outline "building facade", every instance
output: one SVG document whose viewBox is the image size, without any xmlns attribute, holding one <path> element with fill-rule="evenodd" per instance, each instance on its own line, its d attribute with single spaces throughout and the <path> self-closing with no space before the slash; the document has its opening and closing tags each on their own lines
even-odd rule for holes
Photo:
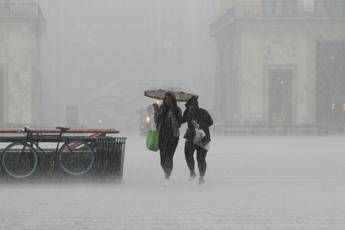
<svg viewBox="0 0 345 230">
<path fill-rule="evenodd" d="M 333 123 L 344 125 L 345 83 L 345 1 L 339 0 L 255 0 L 245 1 L 227 0 L 219 2 L 219 18 L 210 26 L 212 35 L 215 39 L 217 48 L 215 111 L 218 122 L 229 125 L 325 125 Z"/>
<path fill-rule="evenodd" d="M 19 124 L 32 124 L 39 121 L 40 117 L 41 77 L 39 60 L 40 52 L 40 38 L 42 27 L 43 17 L 37 2 L 33 0 L 23 0 L 19 1 L 5 0 L 0 0 L 0 125 L 5 126 Z"/>
</svg>

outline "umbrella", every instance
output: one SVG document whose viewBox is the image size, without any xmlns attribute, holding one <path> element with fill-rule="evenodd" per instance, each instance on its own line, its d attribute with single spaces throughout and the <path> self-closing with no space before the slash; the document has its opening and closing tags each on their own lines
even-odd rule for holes
<svg viewBox="0 0 345 230">
<path fill-rule="evenodd" d="M 160 100 L 164 99 L 165 94 L 168 92 L 174 95 L 177 101 L 187 101 L 193 97 L 198 97 L 197 95 L 181 91 L 182 90 L 170 89 L 153 89 L 149 90 L 146 90 L 144 93 L 145 96 L 148 97 L 156 99 L 160 99 Z"/>
</svg>

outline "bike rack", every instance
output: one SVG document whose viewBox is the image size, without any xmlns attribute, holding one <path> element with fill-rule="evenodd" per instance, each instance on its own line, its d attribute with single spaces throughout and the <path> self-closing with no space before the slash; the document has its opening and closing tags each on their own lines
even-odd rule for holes
<svg viewBox="0 0 345 230">
<path fill-rule="evenodd" d="M 0 129 L 0 155 L 2 156 L 6 147 L 12 143 L 28 143 L 28 133 L 30 133 L 30 143 L 43 143 L 39 147 L 44 151 L 44 155 L 39 153 L 39 167 L 30 178 L 95 178 L 102 179 L 111 178 L 122 179 L 123 175 L 123 167 L 125 151 L 126 138 L 113 136 L 120 133 L 115 129 L 70 129 L 62 131 L 58 128 L 47 128 L 33 129 L 25 128 L 23 129 Z M 80 147 L 81 143 L 89 143 L 93 150 L 95 156 L 95 160 L 92 164 L 92 168 L 84 175 L 77 176 L 69 174 L 58 169 L 56 160 L 58 154 L 54 148 L 48 147 L 49 143 L 53 146 L 65 140 L 69 149 L 76 149 Z M 11 177 L 4 168 L 0 156 L 0 174 L 0 178 L 11 178 Z M 41 147 L 45 142 L 44 147 Z"/>
</svg>

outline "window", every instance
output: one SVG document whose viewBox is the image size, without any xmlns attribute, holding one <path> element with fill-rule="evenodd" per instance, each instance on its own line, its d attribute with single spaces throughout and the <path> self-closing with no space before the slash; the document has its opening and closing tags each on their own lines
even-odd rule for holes
<svg viewBox="0 0 345 230">
<path fill-rule="evenodd" d="M 0 0 L 0 7 L 8 7 L 9 5 L 9 0 Z"/>
<path fill-rule="evenodd" d="M 264 0 L 263 2 L 263 6 L 264 14 L 267 15 L 273 15 L 274 11 L 274 4 L 275 0 Z"/>
<path fill-rule="evenodd" d="M 269 16 L 291 16 L 295 14 L 296 10 L 297 1 L 295 0 L 263 0 L 263 7 L 264 15 Z"/>
<path fill-rule="evenodd" d="M 323 16 L 330 17 L 334 17 L 345 16 L 345 1 L 343 0 L 315 0 L 315 10 L 318 15 Z"/>
<path fill-rule="evenodd" d="M 314 12 L 315 6 L 315 0 L 303 0 L 303 8 L 304 12 Z"/>
</svg>

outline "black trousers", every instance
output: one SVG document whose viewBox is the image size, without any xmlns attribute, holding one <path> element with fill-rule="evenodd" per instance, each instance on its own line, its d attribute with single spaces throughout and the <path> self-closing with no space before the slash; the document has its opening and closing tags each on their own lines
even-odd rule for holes
<svg viewBox="0 0 345 230">
<path fill-rule="evenodd" d="M 179 138 L 173 137 L 169 137 L 171 138 L 166 139 L 163 144 L 160 145 L 160 152 L 161 166 L 163 169 L 166 177 L 169 178 L 173 169 L 173 159 L 177 145 L 178 145 Z"/>
<path fill-rule="evenodd" d="M 197 154 L 197 159 L 200 176 L 202 177 L 205 175 L 207 166 L 206 160 L 207 150 L 194 144 L 192 141 L 188 141 L 188 139 L 185 144 L 185 156 L 186 162 L 191 172 L 195 170 L 194 153 L 196 150 Z"/>
</svg>

